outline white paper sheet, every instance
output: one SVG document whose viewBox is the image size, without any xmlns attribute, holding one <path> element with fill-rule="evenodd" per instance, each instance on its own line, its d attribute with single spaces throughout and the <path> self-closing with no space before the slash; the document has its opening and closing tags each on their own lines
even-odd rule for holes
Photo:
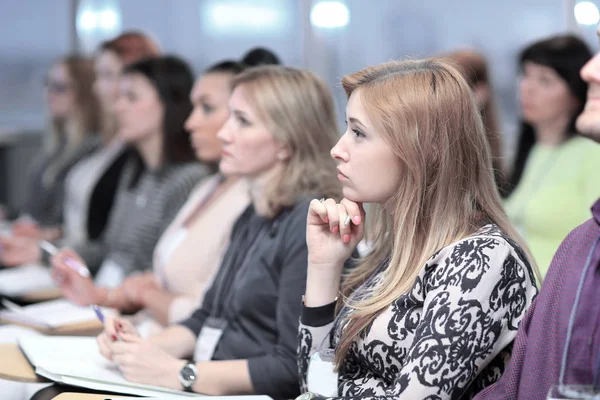
<svg viewBox="0 0 600 400">
<path fill-rule="evenodd" d="M 36 373 L 54 381 L 95 390 L 116 392 L 130 395 L 153 396 L 165 400 L 177 400 L 202 397 L 202 395 L 153 386 L 138 384 L 126 381 L 122 376 L 115 364 L 104 359 L 99 352 L 95 338 L 83 337 L 63 337 L 57 336 L 51 337 L 46 336 L 42 337 L 27 337 L 19 340 L 19 345 L 29 360 L 36 368 Z M 211 397 L 211 400 L 219 399 L 224 400 L 271 400 L 269 396 L 223 396 L 221 397 Z"/>
<path fill-rule="evenodd" d="M 22 307 L 18 310 L 13 309 L 0 311 L 0 318 L 17 323 L 20 323 L 43 328 L 57 328 L 62 326 L 91 321 L 97 319 L 95 312 L 89 307 L 83 306 L 79 306 L 65 299 L 54 300 Z M 105 316 L 114 316 L 117 314 L 114 310 L 106 308 L 101 308 Z"/>
<path fill-rule="evenodd" d="M 29 264 L 23 266 L 10 268 L 0 271 L 0 294 L 13 297 L 17 297 L 29 293 L 33 291 L 51 289 L 56 287 L 53 282 L 51 277 L 49 268 L 43 266 L 38 264 Z"/>
</svg>

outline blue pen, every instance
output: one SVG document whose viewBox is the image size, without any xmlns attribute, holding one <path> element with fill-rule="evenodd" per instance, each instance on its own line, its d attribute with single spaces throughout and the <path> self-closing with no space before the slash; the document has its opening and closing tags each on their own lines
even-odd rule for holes
<svg viewBox="0 0 600 400">
<path fill-rule="evenodd" d="M 93 309 L 101 323 L 104 324 L 105 317 L 100 308 L 98 305 L 91 305 L 90 307 Z"/>
<path fill-rule="evenodd" d="M 100 307 L 99 306 L 94 304 L 89 306 L 95 311 L 97 317 L 103 325 L 104 324 L 105 318 L 105 317 Z M 122 341 L 120 337 L 117 332 L 116 336 L 118 341 Z"/>
</svg>

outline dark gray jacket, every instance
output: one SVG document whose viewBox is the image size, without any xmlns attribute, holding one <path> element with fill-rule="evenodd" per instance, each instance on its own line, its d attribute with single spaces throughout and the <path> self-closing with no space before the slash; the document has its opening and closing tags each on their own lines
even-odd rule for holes
<svg viewBox="0 0 600 400">
<path fill-rule="evenodd" d="M 306 222 L 309 200 L 305 200 L 282 212 L 273 220 L 257 215 L 252 205 L 240 216 L 233 229 L 231 241 L 213 285 L 206 294 L 201 308 L 181 324 L 198 336 L 207 317 L 216 316 L 226 320 L 228 324 L 213 355 L 213 360 L 247 359 L 252 383 L 257 394 L 269 395 L 274 398 L 293 398 L 299 394 L 299 387 L 296 358 L 297 334 L 301 309 L 301 298 L 305 291 L 307 267 Z"/>
</svg>

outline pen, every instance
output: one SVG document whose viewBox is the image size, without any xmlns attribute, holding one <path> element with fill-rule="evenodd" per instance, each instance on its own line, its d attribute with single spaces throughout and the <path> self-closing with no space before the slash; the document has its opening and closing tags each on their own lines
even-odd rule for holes
<svg viewBox="0 0 600 400">
<path fill-rule="evenodd" d="M 77 272 L 81 277 L 86 278 L 90 277 L 90 272 L 85 266 L 80 263 L 75 261 L 70 258 L 65 258 L 65 264 L 70 268 Z M 54 245 L 47 241 L 41 239 L 40 243 L 40 247 L 45 251 L 52 255 L 56 254 L 58 250 Z"/>
<path fill-rule="evenodd" d="M 349 222 L 350 224 L 351 219 L 352 219 L 350 215 L 347 215 L 344 222 L 344 226 L 348 226 Z"/>
<path fill-rule="evenodd" d="M 104 324 L 105 318 L 105 317 L 101 309 L 98 305 L 97 305 L 94 304 L 89 306 L 91 307 L 102 324 Z M 121 341 L 121 339 L 119 335 L 117 334 L 116 336 L 119 341 Z"/>
<path fill-rule="evenodd" d="M 94 304 L 89 306 L 91 307 L 102 324 L 104 324 L 105 317 L 100 308 L 98 305 L 97 305 Z"/>
</svg>

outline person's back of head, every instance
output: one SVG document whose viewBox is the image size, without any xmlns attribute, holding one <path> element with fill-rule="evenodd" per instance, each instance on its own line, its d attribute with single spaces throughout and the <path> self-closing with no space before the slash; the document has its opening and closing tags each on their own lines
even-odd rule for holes
<svg viewBox="0 0 600 400">
<path fill-rule="evenodd" d="M 279 58 L 275 53 L 268 49 L 262 47 L 258 47 L 250 50 L 243 55 L 240 62 L 245 65 L 249 67 L 253 67 L 261 65 L 280 65 L 282 64 Z"/>
<path fill-rule="evenodd" d="M 335 176 L 335 166 L 329 154 L 339 135 L 337 128 L 333 98 L 325 83 L 310 72 L 287 67 L 275 66 L 259 66 L 247 70 L 234 78 L 233 89 L 243 87 L 246 99 L 277 141 L 285 147 L 289 154 L 284 171 L 276 182 L 268 190 L 273 214 L 277 213 L 281 208 L 292 205 L 301 198 L 314 195 L 333 197 L 339 197 L 340 185 Z"/>
</svg>

